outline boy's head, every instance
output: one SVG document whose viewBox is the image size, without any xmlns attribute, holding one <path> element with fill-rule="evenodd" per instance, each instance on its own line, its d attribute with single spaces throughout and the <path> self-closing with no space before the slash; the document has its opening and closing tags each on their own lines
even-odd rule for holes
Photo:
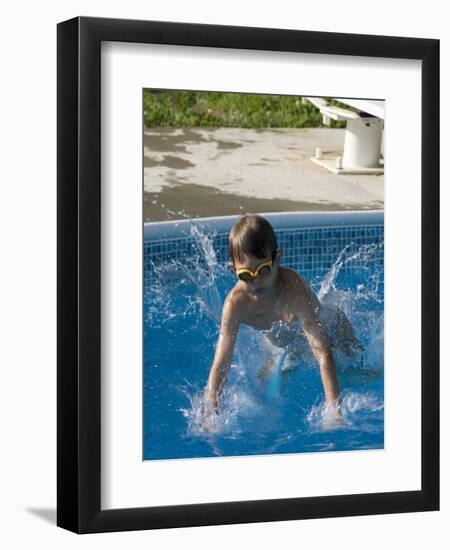
<svg viewBox="0 0 450 550">
<path fill-rule="evenodd" d="M 277 240 L 273 229 L 270 223 L 260 215 L 248 213 L 240 217 L 230 231 L 229 240 L 229 254 L 233 263 L 236 261 L 240 262 L 247 257 L 251 257 L 261 259 L 272 258 L 274 261 L 277 248 Z"/>
</svg>

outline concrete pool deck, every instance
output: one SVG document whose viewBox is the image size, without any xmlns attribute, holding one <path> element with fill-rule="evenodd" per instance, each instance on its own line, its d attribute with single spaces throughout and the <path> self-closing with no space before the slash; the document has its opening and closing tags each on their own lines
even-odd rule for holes
<svg viewBox="0 0 450 550">
<path fill-rule="evenodd" d="M 194 217 L 222 216 L 250 212 L 357 210 L 384 209 L 384 175 L 335 175 L 310 161 L 310 157 L 314 155 L 316 147 L 320 147 L 324 157 L 334 157 L 342 154 L 345 130 L 324 128 L 302 129 L 180 128 L 144 128 L 144 222 Z"/>
</svg>

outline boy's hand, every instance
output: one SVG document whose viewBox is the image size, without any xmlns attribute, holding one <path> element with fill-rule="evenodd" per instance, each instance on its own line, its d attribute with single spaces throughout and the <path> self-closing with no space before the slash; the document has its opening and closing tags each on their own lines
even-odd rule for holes
<svg viewBox="0 0 450 550">
<path fill-rule="evenodd" d="M 343 422 L 343 417 L 341 408 L 339 404 L 335 406 L 335 413 L 334 411 L 336 421 L 341 422 Z"/>
<path fill-rule="evenodd" d="M 218 406 L 217 399 L 216 399 L 211 396 L 207 394 L 206 394 L 204 398 L 203 407 L 203 417 L 208 416 L 212 414 L 217 414 L 217 410 Z"/>
<path fill-rule="evenodd" d="M 203 407 L 201 417 L 201 425 L 202 431 L 207 432 L 213 432 L 217 431 L 218 427 L 218 409 L 217 400 L 205 395 L 203 402 Z"/>
<path fill-rule="evenodd" d="M 335 399 L 326 401 L 322 416 L 324 427 L 334 428 L 338 428 L 343 426 L 344 422 L 340 401 Z"/>
</svg>

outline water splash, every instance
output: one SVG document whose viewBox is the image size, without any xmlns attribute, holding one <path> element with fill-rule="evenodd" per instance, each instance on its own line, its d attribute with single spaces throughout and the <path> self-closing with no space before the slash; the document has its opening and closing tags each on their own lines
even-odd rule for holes
<svg viewBox="0 0 450 550">
<path fill-rule="evenodd" d="M 222 301 L 216 281 L 219 274 L 223 272 L 223 267 L 219 265 L 213 245 L 212 237 L 215 235 L 208 236 L 195 224 L 191 224 L 191 234 L 199 248 L 200 253 L 200 257 L 204 259 L 205 269 L 200 269 L 198 263 L 196 271 L 197 277 L 190 278 L 194 282 L 203 306 L 206 312 L 216 323 L 220 323 L 223 299 Z"/>
<path fill-rule="evenodd" d="M 321 282 L 317 296 L 321 301 L 326 299 L 327 295 L 336 291 L 335 282 L 342 268 L 349 264 L 364 272 L 364 284 L 358 284 L 356 293 L 351 295 L 353 298 L 368 299 L 373 299 L 381 304 L 383 300 L 383 294 L 379 292 L 383 279 L 380 275 L 380 271 L 372 272 L 369 267 L 380 253 L 384 246 L 384 242 L 377 243 L 357 246 L 355 243 L 350 243 L 344 247 L 333 264 L 330 269 Z"/>
<path fill-rule="evenodd" d="M 336 260 L 324 278 L 318 293 L 318 297 L 321 302 L 323 299 L 332 289 L 335 291 L 334 282 L 341 268 L 345 264 L 343 259 L 347 250 L 352 246 L 349 244 L 341 251 Z"/>
<path fill-rule="evenodd" d="M 210 412 L 206 413 L 204 395 L 204 389 L 190 385 L 179 387 L 179 391 L 184 395 L 188 402 L 189 406 L 179 410 L 187 421 L 187 433 L 198 436 L 218 434 L 238 437 L 243 428 L 242 423 L 248 422 L 248 419 L 256 414 L 260 406 L 251 395 L 236 383 L 231 383 L 226 388 L 223 393 L 220 406 L 218 412 Z M 236 368 L 236 365 L 232 365 L 231 369 Z"/>
<path fill-rule="evenodd" d="M 306 420 L 310 431 L 315 432 L 348 429 L 354 425 L 355 421 L 361 420 L 361 413 L 367 414 L 378 413 L 384 410 L 384 403 L 373 392 L 356 392 L 347 390 L 343 392 L 340 397 L 340 415 L 336 415 L 336 406 L 322 400 L 312 406 L 306 416 Z"/>
<path fill-rule="evenodd" d="M 354 370 L 370 377 L 369 371 L 373 369 L 377 370 L 384 365 L 384 296 L 383 292 L 384 274 L 382 269 L 372 269 L 383 248 L 384 242 L 379 243 L 357 246 L 352 242 L 342 250 L 321 283 L 318 295 L 322 305 L 342 310 L 355 329 L 355 334 L 364 347 L 364 353 L 358 353 L 352 358 L 336 351 L 337 361 L 342 371 Z M 357 290 L 337 288 L 336 281 L 341 271 L 347 265 L 364 281 L 355 285 Z"/>
<path fill-rule="evenodd" d="M 217 283 L 217 278 L 222 277 L 226 272 L 226 267 L 219 264 L 213 246 L 213 235 L 206 235 L 198 224 L 191 220 L 190 231 L 196 251 L 190 257 L 183 260 L 171 260 L 161 264 L 150 262 L 150 270 L 152 274 L 151 284 L 145 293 L 144 298 L 147 304 L 147 322 L 151 327 L 160 326 L 169 322 L 175 318 L 195 315 L 197 320 L 207 317 L 218 325 L 220 324 L 222 305 L 224 296 L 220 294 Z"/>
</svg>

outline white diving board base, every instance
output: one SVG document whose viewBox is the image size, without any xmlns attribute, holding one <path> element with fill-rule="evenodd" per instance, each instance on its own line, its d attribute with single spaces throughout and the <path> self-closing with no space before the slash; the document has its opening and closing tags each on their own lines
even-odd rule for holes
<svg viewBox="0 0 450 550">
<path fill-rule="evenodd" d="M 341 168 L 337 167 L 337 159 L 335 158 L 326 159 L 322 158 L 310 157 L 311 161 L 320 166 L 335 174 L 340 175 L 384 175 L 384 164 L 380 163 L 379 167 L 368 168 L 366 167 L 343 167 Z"/>
</svg>

